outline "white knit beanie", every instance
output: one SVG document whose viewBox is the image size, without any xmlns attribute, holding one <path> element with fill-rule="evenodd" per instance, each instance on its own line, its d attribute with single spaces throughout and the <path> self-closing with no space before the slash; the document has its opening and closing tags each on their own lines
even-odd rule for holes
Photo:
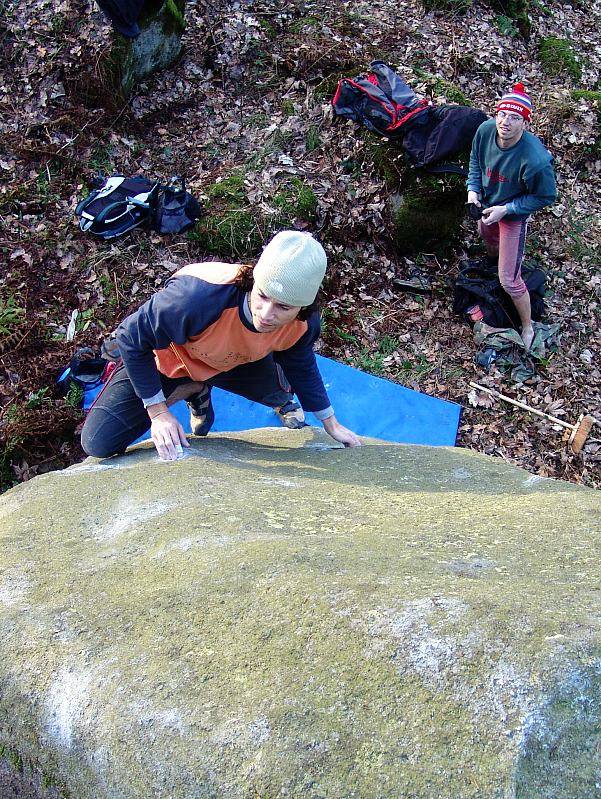
<svg viewBox="0 0 601 799">
<path fill-rule="evenodd" d="M 297 231 L 282 231 L 274 236 L 264 249 L 253 271 L 255 285 L 268 297 L 288 305 L 302 307 L 309 306 L 314 301 L 326 271 L 327 257 L 323 247 L 308 233 Z"/>
</svg>

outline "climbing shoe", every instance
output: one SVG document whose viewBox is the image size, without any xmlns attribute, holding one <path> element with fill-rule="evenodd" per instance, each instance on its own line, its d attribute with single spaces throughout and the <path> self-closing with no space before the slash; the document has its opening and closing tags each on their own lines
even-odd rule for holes
<svg viewBox="0 0 601 799">
<path fill-rule="evenodd" d="M 281 406 L 274 409 L 282 424 L 289 429 L 298 429 L 303 427 L 306 425 L 304 413 L 300 405 L 292 400 L 291 400 Z"/>
<path fill-rule="evenodd" d="M 192 433 L 198 436 L 206 436 L 210 430 L 215 420 L 215 416 L 211 398 L 211 386 L 206 386 L 202 391 L 188 398 L 187 403 L 190 410 L 190 422 Z"/>
</svg>

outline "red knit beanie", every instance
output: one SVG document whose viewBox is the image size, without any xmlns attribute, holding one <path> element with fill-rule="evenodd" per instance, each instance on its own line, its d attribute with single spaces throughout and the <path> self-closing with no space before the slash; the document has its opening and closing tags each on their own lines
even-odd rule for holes
<svg viewBox="0 0 601 799">
<path fill-rule="evenodd" d="M 516 113 L 522 116 L 524 120 L 529 121 L 532 110 L 532 103 L 522 83 L 516 83 L 513 87 L 512 92 L 503 95 L 496 105 L 496 111 L 503 110 Z"/>
</svg>

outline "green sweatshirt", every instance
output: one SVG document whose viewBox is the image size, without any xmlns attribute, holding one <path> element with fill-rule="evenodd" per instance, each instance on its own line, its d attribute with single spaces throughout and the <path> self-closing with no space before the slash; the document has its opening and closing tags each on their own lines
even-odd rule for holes
<svg viewBox="0 0 601 799">
<path fill-rule="evenodd" d="M 477 191 L 484 207 L 507 205 L 507 214 L 504 218 L 509 221 L 526 218 L 536 211 L 554 202 L 556 198 L 556 188 L 552 156 L 536 136 L 525 130 L 519 141 L 508 149 L 503 150 L 497 144 L 495 119 L 490 119 L 483 123 L 476 132 L 472 145 L 467 186 L 469 191 Z"/>
</svg>

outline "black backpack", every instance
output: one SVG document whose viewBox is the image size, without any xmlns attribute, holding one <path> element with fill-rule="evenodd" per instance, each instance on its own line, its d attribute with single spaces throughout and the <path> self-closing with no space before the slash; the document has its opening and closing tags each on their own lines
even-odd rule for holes
<svg viewBox="0 0 601 799">
<path fill-rule="evenodd" d="M 145 4 L 145 0 L 98 0 L 98 5 L 105 14 L 111 21 L 115 30 L 127 38 L 133 39 L 137 37 L 141 31 L 138 22 L 140 15 Z"/>
<path fill-rule="evenodd" d="M 166 186 L 140 175 L 132 177 L 116 174 L 107 178 L 97 177 L 93 183 L 93 188 L 89 195 L 77 205 L 76 210 L 81 230 L 88 232 L 107 240 L 115 238 L 139 226 L 149 226 L 160 233 L 180 233 L 193 226 L 202 213 L 202 208 L 196 199 L 186 191 L 184 178 L 174 177 Z"/>
<path fill-rule="evenodd" d="M 150 223 L 160 183 L 151 181 L 143 176 L 127 177 L 118 173 L 105 179 L 100 176 L 93 181 L 93 188 L 89 195 L 78 204 L 75 211 L 79 219 L 80 229 L 91 233 L 105 239 L 115 238 L 141 225 Z"/>
<path fill-rule="evenodd" d="M 96 353 L 89 347 L 78 348 L 66 369 L 61 373 L 56 382 L 59 393 L 63 396 L 68 396 L 73 385 L 80 389 L 80 395 L 77 399 L 85 411 L 89 410 L 95 398 L 110 375 L 109 361 L 102 357 L 96 357 Z"/>
<path fill-rule="evenodd" d="M 408 120 L 403 129 L 402 146 L 414 167 L 425 167 L 428 171 L 455 171 L 467 177 L 467 172 L 460 167 L 456 170 L 434 168 L 449 158 L 454 157 L 461 153 L 469 153 L 474 135 L 481 124 L 488 119 L 487 115 L 478 109 L 457 105 L 443 105 L 426 109 L 427 113 Z"/>
<path fill-rule="evenodd" d="M 414 167 L 421 167 L 433 172 L 452 172 L 467 176 L 466 170 L 456 164 L 442 164 L 446 159 L 469 150 L 476 130 L 488 118 L 482 111 L 465 106 L 445 105 L 436 107 L 427 99 L 418 97 L 403 79 L 382 61 L 373 61 L 368 72 L 353 78 L 343 78 L 339 82 L 332 104 L 336 114 L 362 124 L 371 131 L 400 144 Z"/>
<path fill-rule="evenodd" d="M 164 234 L 180 233 L 192 227 L 203 212 L 201 205 L 186 189 L 184 177 L 173 177 L 167 185 L 161 186 L 154 204 L 152 226 L 158 232 Z"/>
<path fill-rule="evenodd" d="M 372 61 L 368 72 L 353 78 L 344 78 L 339 81 L 332 103 L 335 113 L 362 124 L 374 133 L 393 139 L 403 138 L 402 127 L 412 118 L 425 112 L 429 104 L 427 99 L 418 97 L 403 79 L 382 61 Z"/>
<path fill-rule="evenodd" d="M 501 286 L 499 281 L 496 267 L 490 264 L 487 259 L 471 259 L 462 262 L 455 285 L 454 294 L 453 311 L 461 315 L 471 324 L 482 314 L 481 318 L 484 323 L 492 327 L 505 328 L 512 327 L 519 330 L 521 324 L 519 315 L 511 299 Z M 522 267 L 522 276 L 530 294 L 532 319 L 540 322 L 545 312 L 544 300 L 546 281 L 546 275 L 538 266 L 525 263 Z M 478 309 L 477 316 L 473 316 L 473 309 Z"/>
</svg>

